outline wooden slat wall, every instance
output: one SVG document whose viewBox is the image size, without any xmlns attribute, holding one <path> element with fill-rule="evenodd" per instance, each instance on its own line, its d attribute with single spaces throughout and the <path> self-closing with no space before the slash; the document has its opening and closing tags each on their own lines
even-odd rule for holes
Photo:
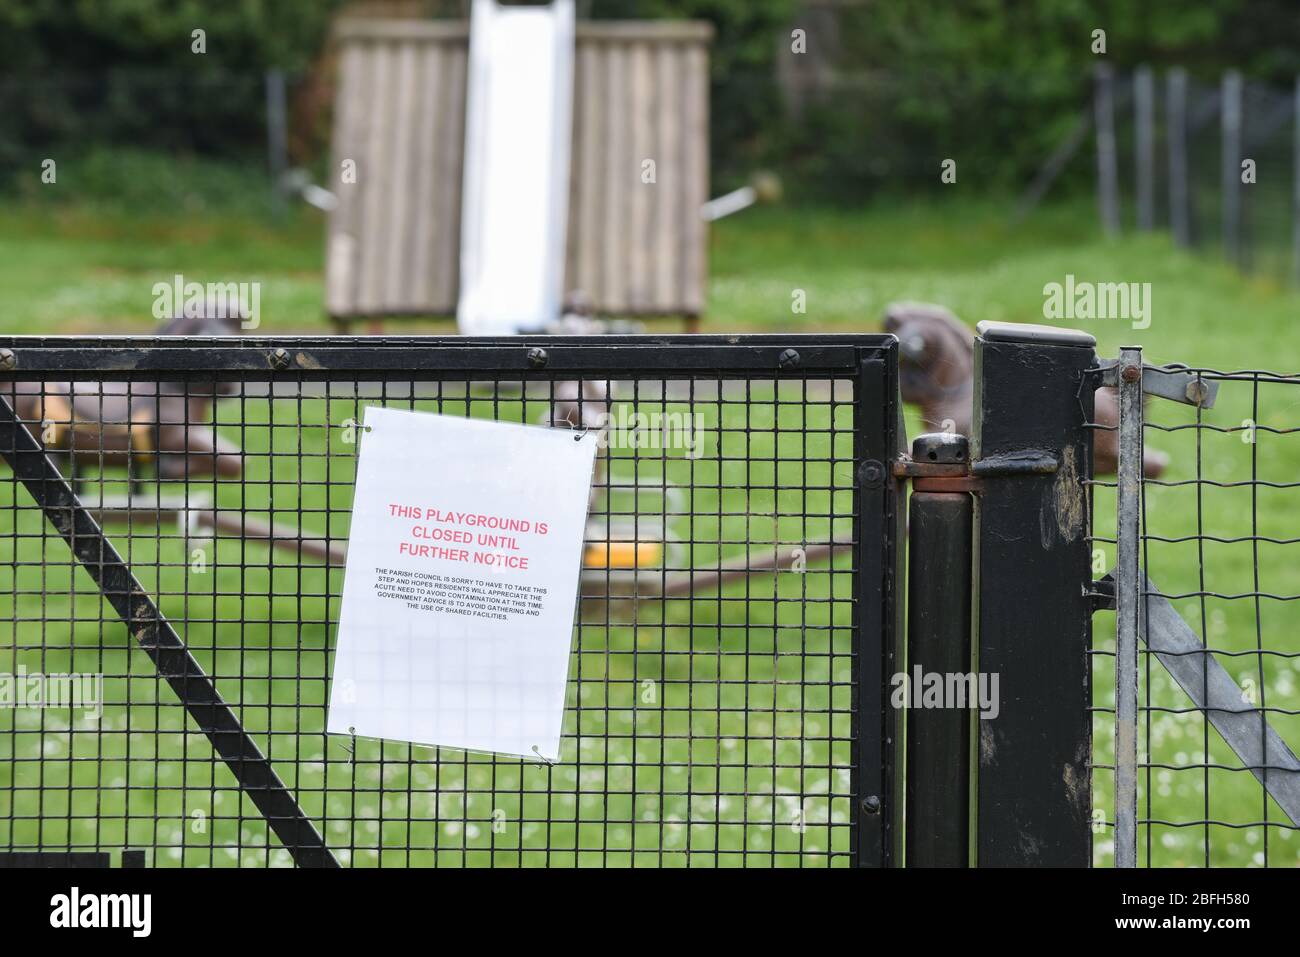
<svg viewBox="0 0 1300 957">
<path fill-rule="evenodd" d="M 650 21 L 578 24 L 576 39 L 575 90 L 565 289 L 582 297 L 604 315 L 699 315 L 704 304 L 708 230 L 698 211 L 708 197 L 708 48 L 712 27 L 699 23 Z M 333 143 L 333 188 L 340 201 L 330 220 L 327 244 L 326 310 L 335 317 L 454 314 L 457 300 L 467 35 L 466 23 L 373 20 L 340 28 L 341 61 Z M 356 163 L 356 183 L 341 181 L 344 161 Z M 646 160 L 654 161 L 654 182 L 646 182 Z"/>
</svg>

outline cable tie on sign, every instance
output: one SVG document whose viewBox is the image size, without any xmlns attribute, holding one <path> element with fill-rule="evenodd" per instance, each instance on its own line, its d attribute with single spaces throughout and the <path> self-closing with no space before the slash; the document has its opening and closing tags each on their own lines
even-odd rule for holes
<svg viewBox="0 0 1300 957">
<path fill-rule="evenodd" d="M 342 748 L 349 754 L 349 762 L 355 764 L 355 745 L 356 733 L 354 727 L 349 727 L 348 732 L 352 739 L 352 743 L 350 747 L 348 744 L 341 744 Z"/>
<path fill-rule="evenodd" d="M 539 761 L 549 767 L 553 767 L 558 764 L 558 760 L 548 759 L 540 753 L 539 746 L 533 745 L 531 748 L 532 752 L 536 755 Z"/>
</svg>

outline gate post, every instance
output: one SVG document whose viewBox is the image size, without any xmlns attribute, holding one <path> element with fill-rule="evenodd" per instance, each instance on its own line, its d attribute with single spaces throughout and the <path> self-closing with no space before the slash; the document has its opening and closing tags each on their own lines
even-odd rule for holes
<svg viewBox="0 0 1300 957">
<path fill-rule="evenodd" d="M 912 460 L 930 473 L 915 473 L 909 503 L 907 650 L 906 753 L 906 863 L 908 867 L 965 867 L 970 861 L 969 827 L 972 712 L 949 701 L 941 708 L 918 707 L 915 696 L 926 675 L 964 675 L 974 671 L 971 658 L 972 540 L 973 497 L 966 472 L 969 460 L 968 443 L 965 436 L 937 433 L 918 436 L 914 443 Z"/>
<path fill-rule="evenodd" d="M 1095 339 L 1086 333 L 1043 326 L 981 322 L 976 340 L 971 474 L 982 481 L 975 516 L 976 571 L 974 669 L 998 680 L 998 716 L 979 720 L 978 759 L 974 789 L 974 862 L 980 866 L 1088 866 L 1092 854 L 1089 826 L 1091 721 L 1089 668 L 1090 608 L 1086 594 L 1091 578 L 1088 527 L 1090 501 L 1084 481 L 1092 476 L 1093 379 L 1086 371 L 1095 365 Z"/>
</svg>

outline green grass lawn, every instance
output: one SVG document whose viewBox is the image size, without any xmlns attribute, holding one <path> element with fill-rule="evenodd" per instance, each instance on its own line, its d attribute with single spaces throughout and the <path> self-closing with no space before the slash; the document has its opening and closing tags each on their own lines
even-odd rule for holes
<svg viewBox="0 0 1300 957">
<path fill-rule="evenodd" d="M 774 863 L 826 863 L 847 850 L 847 626 L 834 597 L 846 576 L 826 571 L 756 582 L 729 594 L 756 600 L 637 605 L 626 621 L 584 620 L 575 654 L 564 760 L 555 768 L 361 741 L 354 761 L 322 733 L 330 621 L 336 620 L 339 575 L 255 545 L 219 541 L 196 574 L 180 537 L 156 542 L 152 532 L 121 540 L 195 648 L 337 849 L 356 864 L 403 863 L 409 841 L 414 863 L 538 863 L 550 843 L 554 862 L 735 863 L 746 850 Z M 1151 282 L 1153 319 L 1144 331 L 1117 320 L 1074 323 L 1096 334 L 1102 354 L 1139 344 L 1150 362 L 1295 372 L 1300 365 L 1300 296 L 1272 280 L 1241 277 L 1212 257 L 1180 253 L 1161 235 L 1100 240 L 1090 204 L 1051 206 L 1013 229 L 998 202 L 958 200 L 860 210 L 755 209 L 716 226 L 706 331 L 875 331 L 885 303 L 906 297 L 944 302 L 967 320 L 1043 321 L 1043 284 L 1077 280 Z M 238 835 L 248 864 L 286 863 L 258 819 L 151 672 L 79 574 L 75 583 L 60 543 L 40 540 L 40 520 L 11 507 L 26 497 L 0 475 L 0 619 L 20 618 L 18 633 L 0 636 L 0 669 L 93 669 L 134 678 L 109 681 L 110 708 L 98 727 L 60 722 L 55 712 L 0 714 L 0 844 L 157 846 L 156 863 L 233 863 Z M 323 219 L 305 210 L 276 225 L 253 213 L 152 215 L 69 206 L 21 205 L 0 215 L 0 331 L 11 333 L 117 333 L 152 329 L 152 285 L 179 272 L 194 281 L 261 281 L 264 333 L 320 330 Z M 1142 860 L 1164 865 L 1235 864 L 1300 864 L 1300 844 L 1285 820 L 1199 715 L 1155 712 L 1143 724 L 1143 752 L 1156 767 L 1141 776 L 1141 816 L 1163 821 L 1142 831 Z M 207 489 L 222 502 L 320 530 L 329 509 L 332 535 L 345 533 L 351 455 L 324 426 L 355 414 L 355 403 L 247 400 L 242 434 L 237 403 L 222 407 L 224 427 L 250 451 L 250 484 Z M 803 516 L 832 502 L 834 475 L 809 477 L 792 451 L 766 470 L 754 460 L 805 423 L 772 421 L 717 493 L 720 463 L 636 466 L 640 478 L 696 487 L 686 521 L 705 561 L 727 540 L 753 543 L 826 534 L 826 522 L 761 518 L 772 511 Z M 1300 384 L 1272 384 L 1232 383 L 1202 421 L 1228 431 L 1149 431 L 1147 442 L 1174 457 L 1168 480 L 1295 482 L 1300 475 Z M 1186 619 L 1218 649 L 1231 675 L 1254 685 L 1269 708 L 1300 709 L 1300 601 L 1188 599 L 1175 602 Z M 1295 545 L 1149 543 L 1148 572 L 1165 592 L 1300 594 Z M 1150 534 L 1297 537 L 1293 488 L 1150 487 L 1146 528 Z M 1155 661 L 1142 700 L 1174 710 L 1188 705 Z M 1095 658 L 1094 704 L 1113 706 L 1112 658 Z M 1195 421 L 1193 410 L 1153 402 L 1150 421 L 1170 427 Z M 1113 761 L 1109 715 L 1096 715 L 1095 763 Z M 1113 535 L 1113 495 L 1097 491 L 1096 533 Z M 1094 773 L 1094 806 L 1111 818 L 1110 772 Z M 1113 650 L 1113 615 L 1096 617 L 1095 646 Z M 1300 717 L 1273 716 L 1292 748 L 1300 748 Z M 712 428 L 745 413 L 723 404 L 705 408 Z M 1095 862 L 1111 862 L 1109 828 L 1097 828 Z M 773 468 L 799 489 L 772 492 Z M 295 454 L 272 461 L 256 454 L 274 446 Z M 23 560 L 46 562 L 13 571 L 15 541 Z M 1253 418 L 1261 428 L 1245 443 L 1242 422 Z M 71 635 L 37 621 L 75 622 Z M 796 290 L 803 290 L 807 312 L 792 312 Z M 1097 561 L 1108 569 L 1114 550 L 1105 544 Z M 1207 817 L 1244 826 L 1199 825 Z M 1252 656 L 1257 645 L 1283 654 Z"/>
</svg>

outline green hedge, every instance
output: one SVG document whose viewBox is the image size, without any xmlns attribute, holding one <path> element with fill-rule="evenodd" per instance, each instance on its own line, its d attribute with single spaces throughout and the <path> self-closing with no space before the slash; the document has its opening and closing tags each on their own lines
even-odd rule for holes
<svg viewBox="0 0 1300 957">
<path fill-rule="evenodd" d="M 245 156 L 265 150 L 263 74 L 273 66 L 294 74 L 306 70 L 321 50 L 338 0 L 19 0 L 0 0 L 0 61 L 6 65 L 0 84 L 0 164 L 9 167 L 54 150 L 112 144 L 215 156 Z M 204 31 L 205 52 L 194 52 L 196 29 Z"/>
<path fill-rule="evenodd" d="M 700 18 L 714 23 L 712 129 L 715 184 L 723 190 L 762 165 L 783 171 L 791 196 L 855 199 L 886 190 L 938 188 L 941 160 L 958 159 L 959 181 L 1014 188 L 1026 181 L 1087 103 L 1093 30 L 1106 30 L 1107 58 L 1117 67 L 1182 65 L 1209 79 L 1228 67 L 1289 87 L 1300 70 L 1300 19 L 1291 0 L 1108 0 L 861 0 L 590 0 L 579 7 L 592 18 Z M 0 0 L 0 173 L 53 147 L 99 143 L 219 157 L 259 155 L 264 147 L 262 74 L 272 66 L 297 75 L 317 64 L 332 18 L 344 0 Z M 790 29 L 809 28 L 808 45 L 836 49 L 837 72 L 850 79 L 794 117 L 787 114 L 777 79 L 780 57 L 790 57 Z M 206 30 L 207 53 L 191 52 L 194 29 Z M 832 9 L 834 36 L 817 34 Z M 448 7 L 444 0 L 428 0 L 430 12 Z"/>
</svg>

